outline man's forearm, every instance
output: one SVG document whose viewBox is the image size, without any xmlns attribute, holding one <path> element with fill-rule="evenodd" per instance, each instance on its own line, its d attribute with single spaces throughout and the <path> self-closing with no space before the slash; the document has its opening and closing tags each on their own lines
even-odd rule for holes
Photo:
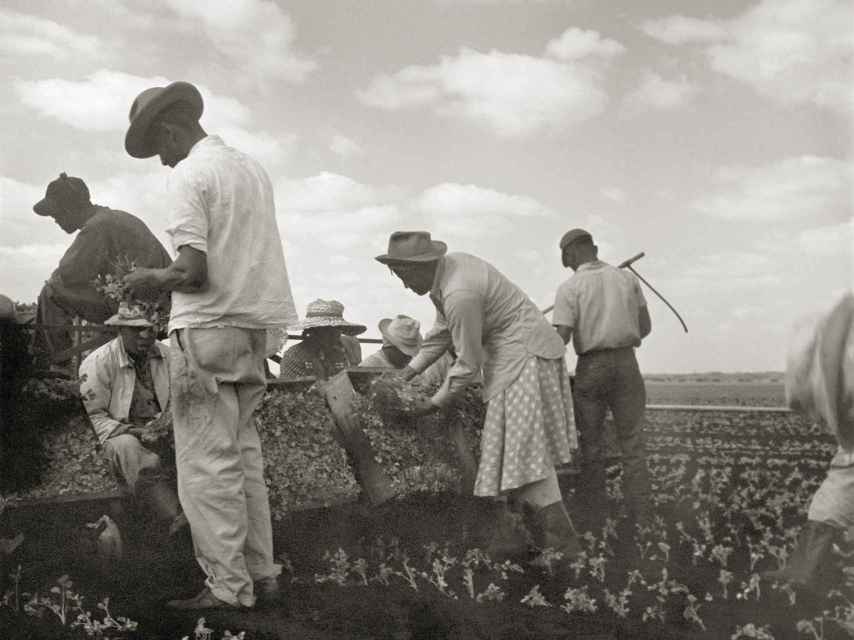
<svg viewBox="0 0 854 640">
<path fill-rule="evenodd" d="M 197 293 L 205 290 L 207 286 L 207 265 L 205 252 L 185 244 L 179 249 L 178 256 L 167 268 L 137 268 L 125 277 L 125 283 L 132 288 L 149 288 L 162 291 L 175 291 L 185 293 Z"/>
<path fill-rule="evenodd" d="M 204 290 L 206 282 L 197 275 L 173 262 L 169 267 L 161 268 L 138 268 L 134 272 L 133 286 L 148 287 L 163 291 L 175 291 L 185 293 L 196 293 Z"/>
</svg>

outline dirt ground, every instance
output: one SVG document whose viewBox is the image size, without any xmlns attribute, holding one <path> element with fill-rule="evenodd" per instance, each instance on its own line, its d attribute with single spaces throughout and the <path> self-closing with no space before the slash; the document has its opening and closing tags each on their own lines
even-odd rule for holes
<svg viewBox="0 0 854 640">
<path fill-rule="evenodd" d="M 247 638 L 362 639 L 494 639 L 577 638 L 591 640 L 626 638 L 712 638 L 716 636 L 696 632 L 673 610 L 667 624 L 634 625 L 613 616 L 567 614 L 556 606 L 528 607 L 519 602 L 536 583 L 551 602 L 558 603 L 567 584 L 565 575 L 552 575 L 527 566 L 525 556 L 514 557 L 525 572 L 500 584 L 506 593 L 505 601 L 474 603 L 465 595 L 459 573 L 447 573 L 456 597 L 450 597 L 428 583 L 426 573 L 418 582 L 417 591 L 398 578 L 385 585 L 371 579 L 369 584 L 359 585 L 351 569 L 347 584 L 335 583 L 329 554 L 343 548 L 351 558 L 366 558 L 376 567 L 378 550 L 385 558 L 408 556 L 414 566 L 430 568 L 422 559 L 430 543 L 447 544 L 445 552 L 460 559 L 467 549 L 484 548 L 491 533 L 504 519 L 504 510 L 494 502 L 448 494 L 418 494 L 371 509 L 357 503 L 295 513 L 275 526 L 275 549 L 286 566 L 281 582 L 286 594 L 280 607 L 248 612 L 211 611 L 202 613 L 218 640 L 224 630 L 247 632 Z M 125 615 L 139 623 L 139 630 L 130 637 L 174 639 L 191 636 L 199 614 L 177 614 L 164 609 L 166 599 L 192 596 L 202 585 L 202 575 L 192 559 L 188 537 L 172 545 L 163 544 L 163 532 L 151 528 L 133 529 L 125 525 L 127 557 L 119 563 L 99 564 L 79 527 L 68 528 L 69 521 L 83 522 L 96 515 L 101 505 L 89 505 L 49 519 L 32 512 L 29 524 L 20 519 L 17 526 L 37 530 L 17 559 L 25 569 L 22 586 L 49 584 L 60 573 L 70 573 L 90 609 L 105 595 L 110 595 L 113 615 Z M 15 617 L 0 608 L 0 637 L 12 639 L 58 637 L 59 628 L 24 616 Z M 632 543 L 616 544 L 615 563 L 623 574 L 634 565 L 637 553 Z M 726 620 L 723 609 L 712 617 Z M 632 538 L 623 531 L 624 542 Z M 563 487 L 570 496 L 571 486 Z"/>
</svg>

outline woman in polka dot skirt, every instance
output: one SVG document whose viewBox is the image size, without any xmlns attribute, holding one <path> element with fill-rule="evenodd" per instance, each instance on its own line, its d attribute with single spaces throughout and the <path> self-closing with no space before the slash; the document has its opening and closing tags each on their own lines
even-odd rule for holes
<svg viewBox="0 0 854 640">
<path fill-rule="evenodd" d="M 458 357 L 436 395 L 415 407 L 415 414 L 426 414 L 450 404 L 482 373 L 484 398 L 487 407 L 474 495 L 485 496 L 505 496 L 524 507 L 536 546 L 556 549 L 571 557 L 580 551 L 577 535 L 562 499 L 554 467 L 569 462 L 577 443 L 568 373 L 565 366 L 563 341 L 526 294 L 490 264 L 477 257 L 462 253 L 448 253 L 445 243 L 431 240 L 429 232 L 396 232 L 390 237 L 388 253 L 375 258 L 401 279 L 405 287 L 420 295 L 428 294 L 436 309 L 436 323 L 423 341 L 420 351 L 401 372 L 407 380 L 423 371 L 453 346 Z"/>
</svg>

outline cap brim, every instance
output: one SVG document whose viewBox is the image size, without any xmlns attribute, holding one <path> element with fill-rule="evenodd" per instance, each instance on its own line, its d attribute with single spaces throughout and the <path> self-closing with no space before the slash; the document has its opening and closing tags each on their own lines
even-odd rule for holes
<svg viewBox="0 0 854 640">
<path fill-rule="evenodd" d="M 104 322 L 104 326 L 114 326 L 121 327 L 121 326 L 142 328 L 143 327 L 154 327 L 153 323 L 147 320 L 141 319 L 125 320 L 110 318 Z"/>
<path fill-rule="evenodd" d="M 433 250 L 431 252 L 414 256 L 409 256 L 404 258 L 387 254 L 374 257 L 378 262 L 389 265 L 415 263 L 423 263 L 435 261 L 441 258 L 447 251 L 447 246 L 445 242 L 433 240 L 431 243 Z"/>
<path fill-rule="evenodd" d="M 156 150 L 153 149 L 148 133 L 151 124 L 158 114 L 166 107 L 177 102 L 183 101 L 192 105 L 197 112 L 195 117 L 201 117 L 203 110 L 203 101 L 200 93 L 196 87 L 186 82 L 178 81 L 169 85 L 142 107 L 130 123 L 125 138 L 125 148 L 128 154 L 135 158 L 147 158 L 156 155 Z"/>
<path fill-rule="evenodd" d="M 44 216 L 53 216 L 60 212 L 53 198 L 45 197 L 33 206 L 33 210 L 37 215 Z"/>
</svg>

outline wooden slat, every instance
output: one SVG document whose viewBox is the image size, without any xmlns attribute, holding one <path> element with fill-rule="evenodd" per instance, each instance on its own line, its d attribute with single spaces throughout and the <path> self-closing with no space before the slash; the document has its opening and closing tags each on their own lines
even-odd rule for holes
<svg viewBox="0 0 854 640">
<path fill-rule="evenodd" d="M 755 406 L 727 405 L 693 405 L 671 404 L 648 404 L 645 409 L 657 411 L 687 411 L 710 412 L 734 412 L 757 413 L 775 413 L 784 414 L 793 413 L 790 409 L 783 407 Z"/>
<path fill-rule="evenodd" d="M 56 363 L 60 362 L 64 362 L 70 359 L 74 356 L 88 350 L 92 350 L 112 340 L 114 336 L 110 335 L 101 335 L 84 342 L 59 352 L 51 355 L 51 361 Z"/>
</svg>

